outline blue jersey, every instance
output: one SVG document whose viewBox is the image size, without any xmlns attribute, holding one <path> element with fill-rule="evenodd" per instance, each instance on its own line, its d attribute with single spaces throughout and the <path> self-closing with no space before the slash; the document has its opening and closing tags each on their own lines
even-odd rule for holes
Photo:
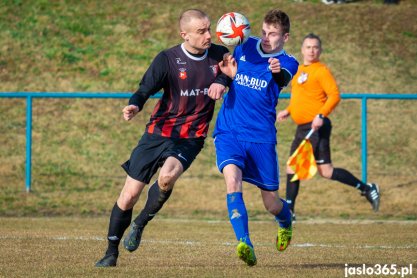
<svg viewBox="0 0 417 278">
<path fill-rule="evenodd" d="M 223 104 L 219 112 L 213 136 L 222 133 L 233 132 L 238 140 L 250 142 L 265 143 L 276 143 L 276 130 L 275 126 L 276 116 L 276 107 L 278 103 L 278 99 L 281 89 L 274 79 L 270 70 L 268 61 L 271 57 L 279 59 L 282 70 L 287 71 L 291 77 L 294 76 L 298 68 L 298 63 L 294 57 L 288 54 L 283 50 L 278 53 L 266 54 L 261 50 L 261 39 L 254 37 L 250 37 L 245 43 L 236 47 L 233 56 L 238 64 L 236 76 L 230 86 L 229 91 L 225 96 Z"/>
</svg>

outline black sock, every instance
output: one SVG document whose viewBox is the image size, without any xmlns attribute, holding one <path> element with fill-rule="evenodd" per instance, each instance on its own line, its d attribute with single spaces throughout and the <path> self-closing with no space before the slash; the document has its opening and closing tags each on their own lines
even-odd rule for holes
<svg viewBox="0 0 417 278">
<path fill-rule="evenodd" d="M 159 189 L 158 180 L 148 189 L 148 195 L 146 203 L 143 209 L 139 215 L 138 215 L 134 221 L 139 227 L 145 227 L 149 221 L 153 219 L 157 212 L 161 209 L 172 193 L 172 189 L 168 191 L 163 191 Z"/>
<path fill-rule="evenodd" d="M 118 254 L 118 247 L 122 237 L 125 231 L 129 226 L 131 221 L 132 215 L 132 209 L 127 210 L 125 211 L 119 208 L 116 201 L 111 213 L 108 234 L 108 248 L 105 254 Z"/>
<path fill-rule="evenodd" d="M 344 169 L 338 168 L 334 168 L 332 173 L 331 180 L 335 180 L 345 184 L 349 185 L 358 189 L 361 191 L 366 191 L 369 187 L 369 186 L 358 179 L 352 174 L 348 171 Z"/>
<path fill-rule="evenodd" d="M 295 201 L 299 191 L 299 186 L 300 182 L 299 180 L 292 182 L 291 181 L 292 177 L 293 179 L 294 174 L 287 174 L 286 191 L 286 200 L 288 204 L 290 210 L 294 213 L 295 209 Z"/>
</svg>

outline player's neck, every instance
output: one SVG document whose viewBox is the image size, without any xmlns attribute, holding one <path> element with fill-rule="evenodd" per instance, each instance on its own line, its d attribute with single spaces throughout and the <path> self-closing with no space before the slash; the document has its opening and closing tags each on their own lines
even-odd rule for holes
<svg viewBox="0 0 417 278">
<path fill-rule="evenodd" d="M 283 49 L 282 47 L 278 49 L 274 49 L 274 50 L 270 52 L 266 52 L 262 47 L 262 45 L 260 45 L 260 50 L 261 50 L 263 54 L 272 54 L 281 52 Z"/>
<path fill-rule="evenodd" d="M 185 43 L 184 42 L 183 46 L 186 51 L 191 55 L 196 57 L 200 57 L 204 55 L 206 51 L 205 49 L 197 49 L 190 46 L 189 44 Z"/>
<path fill-rule="evenodd" d="M 319 60 L 312 60 L 314 61 L 308 60 L 304 60 L 303 63 L 304 66 L 310 66 L 311 65 L 319 62 Z"/>
</svg>

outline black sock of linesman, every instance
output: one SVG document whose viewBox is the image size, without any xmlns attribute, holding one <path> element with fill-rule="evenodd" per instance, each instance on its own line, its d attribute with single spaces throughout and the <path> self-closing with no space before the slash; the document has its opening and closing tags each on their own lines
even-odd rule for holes
<svg viewBox="0 0 417 278">
<path fill-rule="evenodd" d="M 365 191 L 368 190 L 369 186 L 358 179 L 352 174 L 348 171 L 344 169 L 340 168 L 334 168 L 332 173 L 331 180 L 335 180 L 348 185 L 355 187 L 361 191 Z"/>
<path fill-rule="evenodd" d="M 299 191 L 299 187 L 300 181 L 298 180 L 291 182 L 292 177 L 293 179 L 294 174 L 287 174 L 286 191 L 286 200 L 288 204 L 290 210 L 294 213 L 295 205 L 295 201 Z"/>
<path fill-rule="evenodd" d="M 157 180 L 148 190 L 148 195 L 146 203 L 143 209 L 139 215 L 138 215 L 134 221 L 140 228 L 146 226 L 149 221 L 153 219 L 157 212 L 159 211 L 170 196 L 173 190 L 166 191 L 162 191 L 159 187 Z"/>
<path fill-rule="evenodd" d="M 118 254 L 118 247 L 121 239 L 125 231 L 129 226 L 131 222 L 132 216 L 132 209 L 127 210 L 125 211 L 119 208 L 116 201 L 111 213 L 108 234 L 108 248 L 105 254 Z"/>
</svg>

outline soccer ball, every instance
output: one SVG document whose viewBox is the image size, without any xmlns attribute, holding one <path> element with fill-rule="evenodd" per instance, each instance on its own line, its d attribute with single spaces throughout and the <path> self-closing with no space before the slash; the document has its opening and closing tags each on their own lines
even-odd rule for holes
<svg viewBox="0 0 417 278">
<path fill-rule="evenodd" d="M 234 12 L 230 12 L 225 14 L 218 20 L 216 30 L 216 34 L 219 41 L 223 44 L 227 46 L 235 46 L 244 43 L 249 37 L 251 32 L 249 20 L 243 15 L 239 13 Z"/>
</svg>

